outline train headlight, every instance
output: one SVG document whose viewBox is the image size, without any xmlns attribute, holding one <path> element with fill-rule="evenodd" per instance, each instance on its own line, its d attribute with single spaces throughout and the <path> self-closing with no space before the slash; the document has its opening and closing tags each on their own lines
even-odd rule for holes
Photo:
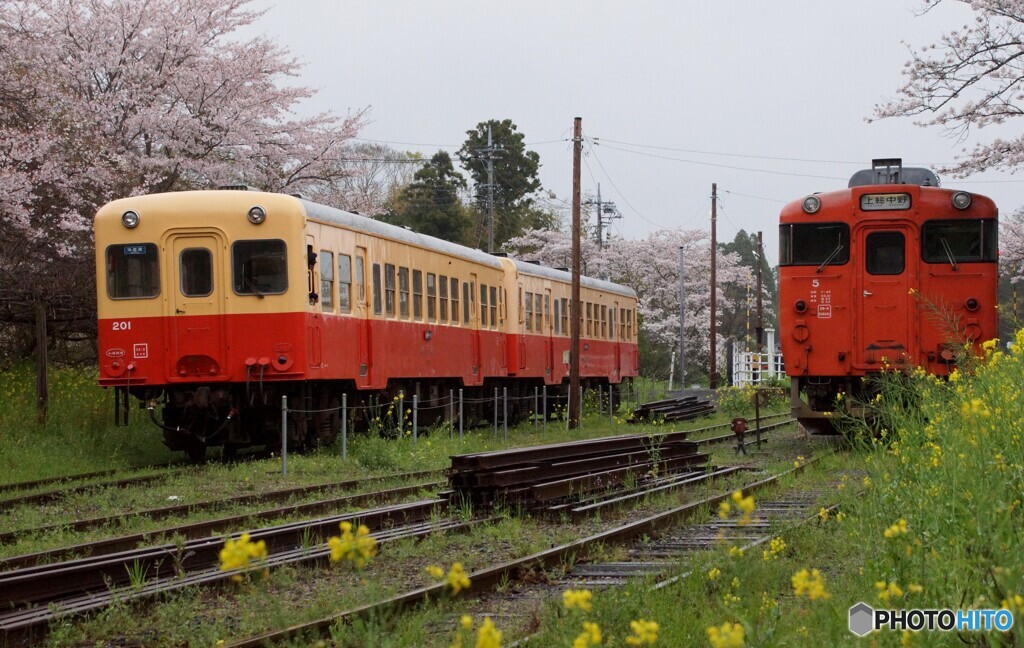
<svg viewBox="0 0 1024 648">
<path fill-rule="evenodd" d="M 805 213 L 812 214 L 818 212 L 821 206 L 821 202 L 818 197 L 812 195 L 805 198 L 802 203 L 802 208 Z"/>
<path fill-rule="evenodd" d="M 967 310 L 972 312 L 977 311 L 979 307 L 979 303 L 977 299 L 972 297 L 973 298 L 968 298 L 965 302 L 965 306 Z"/>
<path fill-rule="evenodd" d="M 138 213 L 132 210 L 128 210 L 122 214 L 121 219 L 123 226 L 129 229 L 132 229 L 138 226 L 140 218 Z"/>
<path fill-rule="evenodd" d="M 954 207 L 960 210 L 966 209 L 971 205 L 972 199 L 971 195 L 966 192 L 958 192 L 952 195 L 952 203 Z"/>
<path fill-rule="evenodd" d="M 253 206 L 248 212 L 247 216 L 249 221 L 254 224 L 258 225 L 264 222 L 266 218 L 266 212 L 261 206 Z"/>
</svg>

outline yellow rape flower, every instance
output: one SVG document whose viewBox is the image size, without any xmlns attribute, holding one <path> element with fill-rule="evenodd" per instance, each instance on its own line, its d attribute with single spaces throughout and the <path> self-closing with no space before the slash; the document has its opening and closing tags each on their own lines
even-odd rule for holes
<svg viewBox="0 0 1024 648">
<path fill-rule="evenodd" d="M 719 518 L 723 519 L 727 519 L 731 512 L 731 505 L 727 501 L 723 501 L 719 503 L 719 509 L 718 514 Z"/>
<path fill-rule="evenodd" d="M 486 617 L 478 631 L 476 648 L 501 648 L 502 632 L 495 627 L 490 617 Z"/>
<path fill-rule="evenodd" d="M 377 540 L 369 534 L 369 528 L 361 524 L 354 533 L 352 530 L 353 526 L 351 522 L 343 521 L 339 525 L 342 532 L 341 536 L 335 536 L 328 539 L 328 546 L 330 550 L 330 558 L 331 562 L 345 561 L 357 568 L 363 568 L 377 554 Z"/>
<path fill-rule="evenodd" d="M 267 553 L 265 541 L 252 542 L 248 533 L 244 533 L 237 539 L 228 539 L 219 554 L 221 572 L 239 569 L 249 569 L 252 562 L 262 560 L 267 557 Z M 231 578 L 237 582 L 242 580 L 241 575 L 236 575 Z"/>
<path fill-rule="evenodd" d="M 425 569 L 430 576 L 436 579 L 442 579 L 445 574 L 443 567 L 435 565 L 428 565 Z"/>
<path fill-rule="evenodd" d="M 887 538 L 893 538 L 908 533 L 908 527 L 905 518 L 900 518 L 896 523 L 892 525 L 884 531 L 884 536 Z"/>
<path fill-rule="evenodd" d="M 655 643 L 657 639 L 659 626 L 657 622 L 640 619 L 631 621 L 630 626 L 634 634 L 627 637 L 626 644 L 633 646 L 650 645 Z"/>
<path fill-rule="evenodd" d="M 803 569 L 794 574 L 791 580 L 794 590 L 796 596 L 807 596 L 810 600 L 825 599 L 829 599 L 831 595 L 826 592 L 823 580 L 818 569 L 809 570 Z"/>
<path fill-rule="evenodd" d="M 461 590 L 470 588 L 471 583 L 461 563 L 455 561 L 445 577 L 446 583 L 451 589 L 454 594 L 458 594 Z"/>
<path fill-rule="evenodd" d="M 720 569 L 714 566 L 707 574 L 708 580 L 716 580 L 721 573 Z"/>
<path fill-rule="evenodd" d="M 596 623 L 588 622 L 584 622 L 583 627 L 584 631 L 576 637 L 573 643 L 573 648 L 588 648 L 592 646 L 600 646 L 602 639 L 600 628 Z"/>
<path fill-rule="evenodd" d="M 563 592 L 563 604 L 566 609 L 573 609 L 578 608 L 584 611 L 590 611 L 592 608 L 592 595 L 591 591 L 586 589 L 576 590 L 569 589 Z"/>
<path fill-rule="evenodd" d="M 742 624 L 726 622 L 717 627 L 711 626 L 706 630 L 710 644 L 714 648 L 742 648 L 745 644 L 745 630 Z"/>
<path fill-rule="evenodd" d="M 889 583 L 883 580 L 875 583 L 875 586 L 878 591 L 878 597 L 881 602 L 888 603 L 892 599 L 902 597 L 904 593 L 895 581 Z"/>
</svg>

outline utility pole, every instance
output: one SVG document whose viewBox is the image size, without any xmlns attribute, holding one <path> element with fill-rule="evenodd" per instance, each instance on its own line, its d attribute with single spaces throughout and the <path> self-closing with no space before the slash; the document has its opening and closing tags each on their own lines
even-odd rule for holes
<svg viewBox="0 0 1024 648">
<path fill-rule="evenodd" d="M 474 156 L 486 160 L 488 180 L 486 186 L 487 192 L 487 211 L 488 253 L 494 254 L 494 190 L 495 186 L 494 175 L 494 161 L 504 150 L 502 145 L 493 145 L 491 124 L 487 126 L 487 147 L 474 151 Z"/>
<path fill-rule="evenodd" d="M 600 248 L 603 248 L 604 240 L 603 232 L 604 228 L 604 214 L 608 213 L 608 222 L 609 228 L 611 220 L 622 217 L 618 213 L 614 202 L 601 200 L 600 184 L 597 185 L 597 200 L 589 199 L 582 204 L 589 206 L 596 206 L 597 219 L 596 240 Z"/>
<path fill-rule="evenodd" d="M 572 273 L 570 323 L 570 383 L 568 399 L 568 429 L 575 429 L 579 426 L 580 404 L 580 326 L 581 322 L 580 291 L 581 245 L 580 241 L 581 219 L 581 183 L 582 117 L 576 117 L 574 121 L 572 232 Z"/>
<path fill-rule="evenodd" d="M 717 370 L 717 329 L 716 325 L 717 313 L 717 300 L 716 296 L 717 288 L 717 238 L 716 231 L 717 209 L 717 183 L 712 183 L 711 225 L 711 258 L 710 281 L 710 351 L 709 384 L 711 389 L 716 389 L 718 381 Z"/>
<path fill-rule="evenodd" d="M 764 344 L 764 331 L 762 293 L 762 268 L 764 261 L 763 244 L 762 231 L 757 231 L 757 285 L 756 308 L 757 316 L 756 335 L 757 349 L 758 353 L 762 353 Z"/>
</svg>

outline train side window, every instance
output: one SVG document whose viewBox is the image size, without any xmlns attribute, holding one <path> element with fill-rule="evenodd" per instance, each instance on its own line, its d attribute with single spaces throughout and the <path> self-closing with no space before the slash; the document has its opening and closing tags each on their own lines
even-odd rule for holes
<svg viewBox="0 0 1024 648">
<path fill-rule="evenodd" d="M 922 259 L 927 263 L 943 263 L 948 264 L 952 261 L 956 263 L 973 262 L 996 262 L 998 246 L 998 225 L 994 219 L 959 220 L 926 221 L 922 226 Z"/>
<path fill-rule="evenodd" d="M 570 334 L 568 323 L 569 310 L 567 298 L 561 298 L 562 322 L 562 333 L 566 335 Z"/>
<path fill-rule="evenodd" d="M 586 316 L 585 323 L 586 336 L 591 337 L 593 333 L 593 328 L 592 324 L 593 320 L 593 312 L 592 308 L 593 304 L 590 302 L 586 302 L 585 305 Z"/>
<path fill-rule="evenodd" d="M 180 290 L 182 295 L 186 297 L 204 297 L 210 295 L 213 291 L 213 260 L 211 251 L 206 248 L 187 248 L 181 252 L 179 260 L 180 282 Z"/>
<path fill-rule="evenodd" d="M 534 330 L 534 293 L 526 292 L 526 331 L 530 331 Z"/>
<path fill-rule="evenodd" d="M 871 232 L 866 236 L 865 249 L 865 268 L 868 273 L 874 275 L 897 275 L 902 274 L 905 268 L 905 238 L 902 232 L 888 231 Z"/>
<path fill-rule="evenodd" d="M 393 264 L 385 264 L 385 312 L 387 316 L 393 317 L 395 314 L 396 269 Z"/>
<path fill-rule="evenodd" d="M 815 266 L 836 265 L 845 265 L 849 260 L 849 226 L 844 223 L 813 223 L 809 224 L 780 224 L 780 266 L 794 265 L 798 266 L 807 265 Z"/>
<path fill-rule="evenodd" d="M 106 258 L 107 291 L 111 299 L 153 298 L 159 295 L 160 290 L 159 275 L 159 254 L 157 245 L 152 243 L 141 244 L 118 244 L 107 247 Z"/>
<path fill-rule="evenodd" d="M 454 277 L 450 279 L 451 293 L 451 323 L 457 325 L 459 324 L 459 279 Z"/>
<path fill-rule="evenodd" d="M 240 295 L 250 295 L 281 294 L 287 290 L 287 264 L 286 243 L 281 240 L 244 240 L 235 242 L 232 246 L 232 264 L 233 290 Z"/>
<path fill-rule="evenodd" d="M 463 318 L 464 324 L 469 325 L 471 322 L 471 318 L 473 294 L 473 287 L 470 282 L 463 282 L 462 286 L 463 290 Z"/>
<path fill-rule="evenodd" d="M 375 315 L 382 315 L 381 284 L 381 267 L 379 263 L 374 263 L 372 266 L 373 292 L 373 298 L 374 302 L 373 306 Z"/>
<path fill-rule="evenodd" d="M 351 257 L 347 255 L 338 254 L 338 303 L 339 307 L 342 312 L 350 312 L 351 308 Z M 357 274 L 359 275 L 357 283 L 361 283 L 361 279 L 362 261 L 361 257 L 357 257 Z"/>
<path fill-rule="evenodd" d="M 488 328 L 488 286 L 481 283 L 480 286 L 480 322 L 481 328 Z"/>
<path fill-rule="evenodd" d="M 409 269 L 401 266 L 398 271 L 399 314 L 402 319 L 409 319 Z"/>
<path fill-rule="evenodd" d="M 491 328 L 496 328 L 498 324 L 498 291 L 496 287 L 490 287 L 490 309 L 491 319 L 490 317 Z"/>
<path fill-rule="evenodd" d="M 436 322 L 436 297 L 437 293 L 436 276 L 434 273 L 427 273 L 426 278 L 427 304 L 427 317 L 429 322 Z"/>
<path fill-rule="evenodd" d="M 439 279 L 439 318 L 440 322 L 447 322 L 448 318 L 448 285 L 449 277 L 442 275 Z"/>
<path fill-rule="evenodd" d="M 615 321 L 616 313 L 616 306 L 611 306 L 608 311 L 608 334 L 609 339 L 614 340 L 616 337 Z"/>
<path fill-rule="evenodd" d="M 535 330 L 538 332 L 543 332 L 543 297 L 541 293 L 534 293 L 535 303 L 534 313 L 535 317 Z"/>
<path fill-rule="evenodd" d="M 560 300 L 556 298 L 553 305 L 554 328 L 554 332 L 556 335 L 561 334 L 560 304 Z"/>
<path fill-rule="evenodd" d="M 423 299 L 423 282 L 422 271 L 418 270 L 412 270 L 413 287 L 413 318 L 417 321 L 421 321 L 423 317 L 422 301 Z"/>
<path fill-rule="evenodd" d="M 323 311 L 333 311 L 334 263 L 334 257 L 332 252 L 321 250 L 320 254 L 321 270 L 321 303 Z"/>
<path fill-rule="evenodd" d="M 544 299 L 544 321 L 545 331 L 551 331 L 551 299 L 550 294 L 545 294 Z"/>
<path fill-rule="evenodd" d="M 601 332 L 601 339 L 608 339 L 607 318 L 607 305 L 601 305 L 600 310 Z"/>
<path fill-rule="evenodd" d="M 360 305 L 365 304 L 365 293 L 364 270 L 364 257 L 360 254 L 356 256 L 355 271 L 355 280 L 358 290 L 357 298 Z"/>
</svg>

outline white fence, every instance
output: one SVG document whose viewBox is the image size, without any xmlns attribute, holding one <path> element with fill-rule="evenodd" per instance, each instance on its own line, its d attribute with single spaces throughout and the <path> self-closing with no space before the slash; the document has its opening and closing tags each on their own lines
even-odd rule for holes
<svg viewBox="0 0 1024 648">
<path fill-rule="evenodd" d="M 732 385 L 741 386 L 757 385 L 769 382 L 775 379 L 784 379 L 786 375 L 782 354 L 775 351 L 774 329 L 765 329 L 766 339 L 765 352 L 748 352 L 736 350 L 733 354 L 732 377 Z"/>
</svg>

